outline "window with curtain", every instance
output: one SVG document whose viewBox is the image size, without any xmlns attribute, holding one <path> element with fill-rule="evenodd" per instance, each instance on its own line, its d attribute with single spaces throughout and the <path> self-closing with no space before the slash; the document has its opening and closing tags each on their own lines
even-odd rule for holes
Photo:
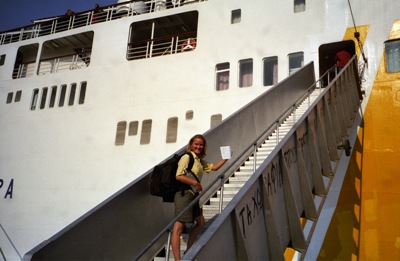
<svg viewBox="0 0 400 261">
<path fill-rule="evenodd" d="M 214 128 L 216 126 L 220 123 L 222 122 L 222 114 L 214 114 L 216 115 L 212 115 L 211 118 L 210 125 L 210 129 Z"/>
<path fill-rule="evenodd" d="M 149 144 L 150 142 L 151 134 L 152 124 L 152 120 L 150 119 L 146 120 L 143 120 L 142 125 L 142 130 L 141 135 L 140 144 Z"/>
<path fill-rule="evenodd" d="M 278 57 L 276 56 L 272 56 L 274 57 L 268 57 L 263 59 L 263 86 L 273 85 L 277 83 L 278 81 Z"/>
<path fill-rule="evenodd" d="M 240 60 L 239 63 L 239 87 L 248 87 L 252 86 L 253 80 L 253 59 L 247 59 L 243 60 Z"/>
<path fill-rule="evenodd" d="M 229 88 L 229 77 L 230 65 L 231 64 L 227 63 L 216 64 L 216 89 L 217 91 L 226 90 Z"/>
<path fill-rule="evenodd" d="M 130 136 L 134 136 L 138 134 L 138 126 L 139 122 L 137 121 L 132 121 L 129 123 L 129 127 L 128 134 Z"/>
<path fill-rule="evenodd" d="M 177 140 L 178 122 L 178 118 L 176 117 L 171 117 L 173 118 L 169 118 L 167 124 L 167 128 L 166 143 L 175 143 Z"/>
<path fill-rule="evenodd" d="M 121 121 L 117 123 L 116 135 L 115 144 L 117 146 L 119 146 L 124 145 L 127 123 L 126 121 Z"/>
</svg>

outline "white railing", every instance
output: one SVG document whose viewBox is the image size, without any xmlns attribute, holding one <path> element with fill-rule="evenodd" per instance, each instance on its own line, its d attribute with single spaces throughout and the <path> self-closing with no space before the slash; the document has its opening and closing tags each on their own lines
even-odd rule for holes
<svg viewBox="0 0 400 261">
<path fill-rule="evenodd" d="M 165 55 L 173 54 L 183 52 L 188 52 L 194 50 L 196 46 L 197 37 L 196 36 L 197 32 L 193 32 L 185 34 L 151 39 L 138 42 L 133 42 L 128 44 L 127 51 L 127 59 L 130 60 L 148 58 Z"/>
<path fill-rule="evenodd" d="M 154 12 L 162 11 L 166 9 L 175 8 L 189 4 L 208 1 L 206 0 L 188 0 L 184 1 L 176 0 L 169 1 L 163 0 L 149 0 L 147 1 L 129 1 L 96 9 L 73 14 L 72 16 L 57 16 L 52 19 L 47 19 L 36 23 L 36 24 L 27 26 L 13 30 L 0 33 L 0 45 L 7 44 L 33 38 L 56 33 L 102 22 L 110 21 L 124 17 L 137 15 Z"/>
<path fill-rule="evenodd" d="M 32 76 L 34 74 L 35 62 L 27 62 L 29 63 L 16 64 L 13 71 L 13 76 L 12 74 L 13 79 L 24 78 Z"/>
<path fill-rule="evenodd" d="M 49 59 L 41 60 L 39 64 L 38 74 L 40 75 L 59 72 L 62 71 L 72 70 L 85 68 L 89 66 L 90 62 L 90 51 L 89 53 L 81 54 L 77 55 L 77 54 L 59 57 L 57 57 Z"/>
</svg>

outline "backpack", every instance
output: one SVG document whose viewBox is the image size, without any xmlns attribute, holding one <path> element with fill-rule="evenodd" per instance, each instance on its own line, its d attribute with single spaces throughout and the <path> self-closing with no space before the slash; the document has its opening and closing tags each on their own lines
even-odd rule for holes
<svg viewBox="0 0 400 261">
<path fill-rule="evenodd" d="M 190 170 L 192 169 L 194 162 L 194 158 L 190 151 L 180 156 L 176 154 L 171 158 L 164 162 L 160 164 L 155 166 L 150 176 L 150 194 L 155 196 L 162 197 L 164 202 L 174 202 L 174 196 L 177 191 L 182 191 L 188 189 L 190 189 L 190 185 L 181 182 L 176 179 L 176 174 L 178 166 L 178 162 L 183 155 L 188 154 L 189 156 L 189 164 L 187 169 Z"/>
</svg>

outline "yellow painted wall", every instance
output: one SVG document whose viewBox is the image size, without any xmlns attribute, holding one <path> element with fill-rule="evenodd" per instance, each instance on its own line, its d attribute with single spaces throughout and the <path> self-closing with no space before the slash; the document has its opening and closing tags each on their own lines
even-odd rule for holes
<svg viewBox="0 0 400 261">
<path fill-rule="evenodd" d="M 358 138 L 355 144 L 336 210 L 320 253 L 319 260 L 400 260 L 400 73 L 386 73 L 385 66 L 385 56 L 383 55 L 374 84 L 369 95 L 369 99 L 364 114 L 364 118 L 358 133 Z M 388 39 L 400 38 L 400 21 L 395 21 L 392 30 Z"/>
</svg>

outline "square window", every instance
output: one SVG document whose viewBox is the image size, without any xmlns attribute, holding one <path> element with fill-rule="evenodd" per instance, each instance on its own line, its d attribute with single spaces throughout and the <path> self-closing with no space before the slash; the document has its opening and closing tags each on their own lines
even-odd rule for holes
<svg viewBox="0 0 400 261">
<path fill-rule="evenodd" d="M 302 52 L 298 52 L 296 53 L 292 53 L 288 55 L 289 61 L 289 75 L 291 75 L 301 68 L 303 66 L 304 62 L 304 53 Z"/>
<path fill-rule="evenodd" d="M 222 115 L 220 114 L 214 114 L 216 115 L 212 115 L 211 118 L 210 125 L 210 129 L 214 128 L 215 127 L 220 123 L 222 122 Z"/>
<path fill-rule="evenodd" d="M 304 2 L 307 0 L 294 0 L 294 12 L 296 13 L 303 12 L 305 11 L 305 7 L 306 3 Z"/>
</svg>

